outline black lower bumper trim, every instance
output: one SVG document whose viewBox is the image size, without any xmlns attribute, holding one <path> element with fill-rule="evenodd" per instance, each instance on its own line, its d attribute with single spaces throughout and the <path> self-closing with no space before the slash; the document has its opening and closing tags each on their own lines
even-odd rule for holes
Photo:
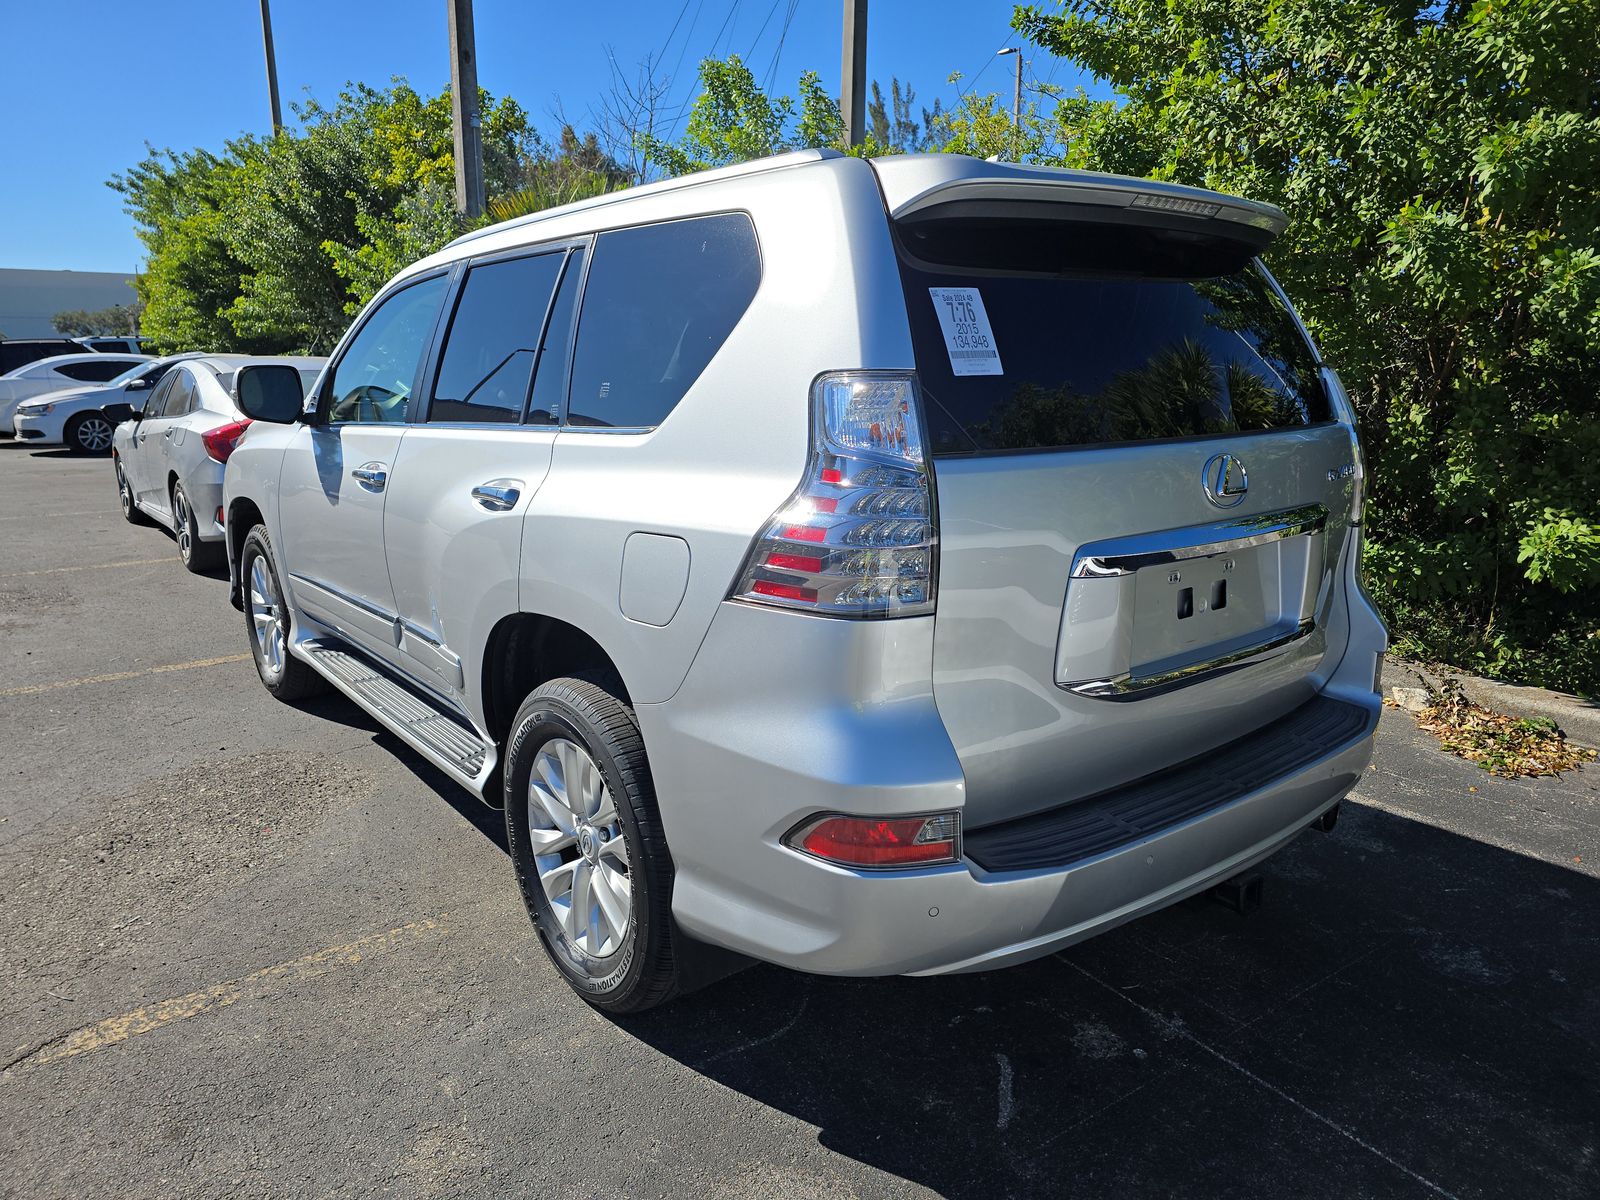
<svg viewBox="0 0 1600 1200">
<path fill-rule="evenodd" d="M 1366 708 L 1321 695 L 1260 730 L 1187 761 L 1102 794 L 1027 817 L 968 831 L 964 838 L 966 856 L 986 870 L 998 872 L 1062 868 L 1157 833 L 1268 786 L 1365 736 L 1373 719 Z"/>
</svg>

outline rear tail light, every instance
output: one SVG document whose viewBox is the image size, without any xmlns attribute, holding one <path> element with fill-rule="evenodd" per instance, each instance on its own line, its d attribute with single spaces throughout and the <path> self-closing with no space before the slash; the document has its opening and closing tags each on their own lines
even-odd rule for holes
<svg viewBox="0 0 1600 1200">
<path fill-rule="evenodd" d="M 208 456 L 219 463 L 225 464 L 252 421 L 244 420 L 223 425 L 207 431 L 201 434 L 201 439 Z"/>
<path fill-rule="evenodd" d="M 731 598 L 839 617 L 886 617 L 924 614 L 934 611 L 937 565 L 937 524 L 928 469 L 924 457 L 919 397 L 914 376 L 908 373 L 842 372 L 820 376 L 812 391 L 813 447 L 803 482 L 754 543 Z"/>
<path fill-rule="evenodd" d="M 959 856 L 959 814 L 951 812 L 932 815 L 901 818 L 867 818 L 832 815 L 813 819 L 794 830 L 784 839 L 787 846 L 839 865 L 873 869 L 890 869 L 956 862 Z"/>
</svg>

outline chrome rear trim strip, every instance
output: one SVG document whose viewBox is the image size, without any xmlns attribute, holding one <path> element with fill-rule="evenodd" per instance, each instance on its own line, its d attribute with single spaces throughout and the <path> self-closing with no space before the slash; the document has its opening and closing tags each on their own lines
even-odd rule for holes
<svg viewBox="0 0 1600 1200">
<path fill-rule="evenodd" d="M 1130 575 L 1147 566 L 1161 565 L 1230 552 L 1324 529 L 1328 512 L 1320 503 L 1289 510 L 1233 519 L 1223 522 L 1086 543 L 1076 552 L 1070 578 L 1101 578 Z"/>
</svg>

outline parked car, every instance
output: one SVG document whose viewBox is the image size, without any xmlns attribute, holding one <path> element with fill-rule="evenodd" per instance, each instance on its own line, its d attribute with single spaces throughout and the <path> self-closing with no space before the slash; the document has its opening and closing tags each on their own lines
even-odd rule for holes
<svg viewBox="0 0 1600 1200">
<path fill-rule="evenodd" d="M 98 454 L 109 452 L 115 425 L 143 409 L 144 403 L 174 364 L 182 359 L 201 356 L 197 351 L 137 364 L 108 382 L 53 392 L 19 403 L 12 421 L 15 437 L 42 445 L 63 444 L 77 453 Z"/>
<path fill-rule="evenodd" d="M 1357 580 L 1362 472 L 1350 403 L 1258 257 L 1287 223 L 1277 208 L 1178 185 L 937 155 L 864 160 L 811 150 L 610 195 L 474 232 L 400 273 L 354 322 L 304 406 L 287 371 L 244 367 L 236 387 L 258 424 L 231 457 L 224 487 L 230 573 L 261 682 L 281 700 L 298 700 L 331 683 L 461 786 L 503 808 L 515 873 L 550 960 L 582 996 L 611 1013 L 649 1008 L 744 956 L 829 975 L 933 974 L 985 970 L 1046 954 L 1236 876 L 1332 814 L 1370 759 L 1384 627 Z"/>
<path fill-rule="evenodd" d="M 251 422 L 239 408 L 234 388 L 240 368 L 248 364 L 272 364 L 291 374 L 302 394 L 310 390 L 325 359 L 309 357 L 258 358 L 239 355 L 206 355 L 180 359 L 170 367 L 141 410 L 116 427 L 113 436 L 114 468 L 123 515 L 131 523 L 156 523 L 173 531 L 183 565 L 198 574 L 221 564 L 223 557 L 222 487 L 225 464 Z"/>
<path fill-rule="evenodd" d="M 75 342 L 91 350 L 99 352 L 128 353 L 143 353 L 150 339 L 134 336 L 116 336 L 94 335 L 75 338 Z"/>
<path fill-rule="evenodd" d="M 0 376 L 0 435 L 11 437 L 14 431 L 13 418 L 20 403 L 29 398 L 81 385 L 107 383 L 130 368 L 148 361 L 150 356 L 82 352 L 41 359 Z"/>
<path fill-rule="evenodd" d="M 72 339 L 60 338 L 26 339 L 0 339 L 0 377 L 40 359 L 62 355 L 80 353 L 84 348 Z"/>
</svg>

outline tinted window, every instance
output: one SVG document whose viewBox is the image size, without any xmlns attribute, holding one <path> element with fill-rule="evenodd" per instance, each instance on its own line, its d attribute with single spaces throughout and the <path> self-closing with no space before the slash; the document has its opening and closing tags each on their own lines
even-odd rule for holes
<svg viewBox="0 0 1600 1200">
<path fill-rule="evenodd" d="M 85 362 L 64 364 L 56 368 L 59 374 L 72 379 L 85 382 L 107 382 L 123 372 L 131 365 L 124 359 L 109 359 L 103 362 Z"/>
<path fill-rule="evenodd" d="M 560 252 L 500 261 L 471 267 L 466 276 L 447 336 L 429 410 L 429 421 L 513 423 L 519 421 L 532 384 L 541 331 L 564 257 Z"/>
<path fill-rule="evenodd" d="M 927 260 L 928 249 L 908 238 L 902 260 L 907 302 L 934 452 L 948 454 L 1123 442 L 1298 427 L 1329 419 L 1327 401 L 1310 348 L 1262 273 L 1242 255 L 1185 244 L 1169 250 L 1155 240 L 1138 243 L 1124 230 L 1096 237 L 1097 226 L 1074 224 L 1069 237 L 1055 239 L 1019 222 L 1010 235 L 989 226 L 981 245 L 990 269 Z M 967 347 L 984 341 L 982 322 L 971 319 L 979 306 L 994 346 Z M 1185 272 L 1220 268 L 1227 273 L 1190 277 Z M 953 237 L 947 247 L 972 249 L 974 243 Z M 1116 247 L 1115 264 L 1106 262 L 1108 244 Z"/>
<path fill-rule="evenodd" d="M 438 275 L 392 294 L 369 315 L 335 368 L 327 395 L 329 420 L 392 423 L 405 421 L 407 403 L 424 350 L 430 339 L 448 280 Z"/>
<path fill-rule="evenodd" d="M 174 372 L 174 381 L 172 387 L 168 390 L 165 403 L 159 414 L 165 417 L 174 417 L 183 415 L 193 410 L 196 398 L 195 384 L 188 372 L 180 369 Z"/>
<path fill-rule="evenodd" d="M 158 383 L 153 391 L 147 394 L 141 405 L 139 400 L 135 399 L 134 403 L 146 417 L 155 417 L 162 414 L 167 399 L 171 393 L 175 380 L 183 373 L 173 369 Z"/>
<path fill-rule="evenodd" d="M 582 286 L 585 251 L 579 247 L 569 254 L 556 299 L 547 323 L 528 418 L 529 422 L 535 424 L 552 424 L 557 421 L 562 406 L 568 360 L 579 292 Z"/>
<path fill-rule="evenodd" d="M 750 219 L 738 213 L 611 232 L 598 236 L 583 296 L 571 382 L 568 423 L 581 426 L 652 427 L 664 420 L 714 356 L 750 304 L 760 279 L 759 252 Z"/>
</svg>

